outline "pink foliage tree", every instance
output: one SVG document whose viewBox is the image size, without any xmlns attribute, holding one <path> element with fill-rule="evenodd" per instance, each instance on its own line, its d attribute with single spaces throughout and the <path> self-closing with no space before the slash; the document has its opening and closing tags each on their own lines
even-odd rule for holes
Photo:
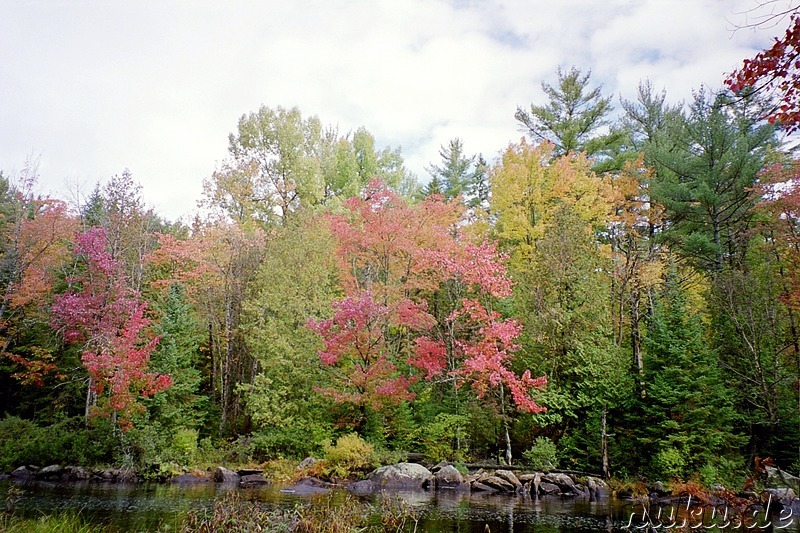
<svg viewBox="0 0 800 533">
<path fill-rule="evenodd" d="M 67 280 L 69 287 L 68 291 L 55 297 L 53 307 L 53 326 L 61 332 L 66 342 L 83 345 L 82 361 L 89 375 L 86 409 L 87 420 L 91 412 L 112 417 L 124 429 L 130 429 L 134 415 L 144 410 L 139 398 L 153 395 L 171 385 L 169 376 L 148 372 L 150 357 L 160 339 L 147 333 L 147 327 L 151 322 L 145 315 L 146 306 L 137 292 L 127 288 L 121 263 L 113 259 L 107 249 L 104 229 L 95 227 L 77 235 L 74 252 L 81 260 L 83 268 Z"/>
<path fill-rule="evenodd" d="M 349 296 L 333 304 L 334 312 L 333 318 L 318 320 L 310 319 L 307 326 L 322 337 L 324 346 L 318 353 L 323 365 L 336 368 L 337 386 L 320 390 L 339 403 L 347 403 L 376 410 L 388 405 L 395 405 L 405 400 L 411 400 L 415 396 L 408 391 L 410 380 L 398 372 L 398 368 L 389 358 L 383 328 L 389 312 L 387 307 L 374 301 L 368 292 L 357 296 Z"/>
<path fill-rule="evenodd" d="M 507 389 L 517 408 L 529 412 L 544 411 L 531 396 L 532 391 L 545 385 L 545 378 L 533 379 L 527 370 L 519 378 L 510 368 L 522 328 L 516 321 L 504 319 L 490 308 L 491 302 L 511 295 L 512 283 L 507 274 L 504 255 L 491 242 L 473 243 L 459 230 L 463 208 L 456 202 L 448 203 L 434 196 L 412 206 L 378 180 L 372 180 L 361 198 L 350 198 L 345 205 L 345 213 L 330 217 L 332 231 L 339 241 L 338 256 L 347 296 L 334 305 L 334 318 L 324 320 L 309 320 L 308 326 L 321 336 L 324 347 L 319 353 L 323 365 L 338 367 L 340 377 L 337 389 L 326 390 L 327 395 L 340 402 L 367 403 L 377 406 L 413 398 L 408 388 L 415 380 L 400 374 L 401 367 L 407 374 L 415 368 L 425 380 L 452 380 L 457 388 L 469 383 L 480 398 L 494 388 L 501 397 Z M 438 319 L 429 309 L 429 301 L 446 287 L 451 288 L 453 308 Z"/>
</svg>

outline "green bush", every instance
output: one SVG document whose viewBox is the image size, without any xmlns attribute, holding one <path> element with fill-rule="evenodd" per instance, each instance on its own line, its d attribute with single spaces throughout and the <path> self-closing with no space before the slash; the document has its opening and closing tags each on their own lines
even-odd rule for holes
<svg viewBox="0 0 800 533">
<path fill-rule="evenodd" d="M 653 459 L 653 466 L 657 475 L 664 479 L 682 479 L 686 465 L 686 461 L 683 454 L 674 447 L 668 447 L 659 451 Z"/>
<path fill-rule="evenodd" d="M 418 432 L 423 454 L 428 461 L 435 463 L 445 460 L 456 461 L 464 461 L 464 445 L 466 438 L 466 431 L 469 421 L 467 416 L 444 413 L 440 413 L 429 423 L 420 428 Z M 456 446 L 459 440 L 463 443 L 460 449 Z"/>
<path fill-rule="evenodd" d="M 198 430 L 182 427 L 176 430 L 172 438 L 171 451 L 188 464 L 192 461 L 198 449 Z"/>
<path fill-rule="evenodd" d="M 526 465 L 536 470 L 543 471 L 547 471 L 555 469 L 558 465 L 556 445 L 547 437 L 537 437 L 534 441 L 534 445 L 522 453 Z"/>
<path fill-rule="evenodd" d="M 357 472 L 367 470 L 376 466 L 376 459 L 373 446 L 365 441 L 355 433 L 351 433 L 338 438 L 334 447 L 329 444 L 324 446 L 324 457 L 326 474 L 340 478 L 348 478 Z"/>
<path fill-rule="evenodd" d="M 40 426 L 33 422 L 13 416 L 0 420 L 0 471 L 9 471 L 18 466 L 29 464 L 42 466 L 52 464 L 91 465 L 111 460 L 117 443 L 109 424 L 98 424 L 91 428 L 85 428 L 81 417 L 68 418 L 49 426 Z"/>
<path fill-rule="evenodd" d="M 301 459 L 311 455 L 318 455 L 322 450 L 321 443 L 328 442 L 332 437 L 332 431 L 326 426 L 308 421 L 304 424 L 299 426 L 275 427 L 263 428 L 253 433 L 252 438 L 253 453 L 257 458 L 262 460 L 280 457 L 289 457 Z"/>
</svg>

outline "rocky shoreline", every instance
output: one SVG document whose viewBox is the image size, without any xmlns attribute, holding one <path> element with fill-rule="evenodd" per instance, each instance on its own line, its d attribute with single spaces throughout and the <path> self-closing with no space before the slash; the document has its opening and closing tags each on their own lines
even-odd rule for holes
<svg viewBox="0 0 800 533">
<path fill-rule="evenodd" d="M 490 494 L 516 494 L 534 497 L 583 498 L 591 501 L 615 498 L 640 501 L 647 500 L 660 505 L 686 503 L 687 494 L 671 494 L 660 482 L 649 485 L 646 495 L 613 491 L 607 482 L 597 476 L 560 472 L 525 472 L 517 474 L 510 469 L 482 467 L 465 475 L 452 464 L 443 462 L 430 468 L 418 463 L 405 462 L 380 467 L 372 471 L 365 479 L 349 482 L 335 483 L 314 477 L 304 477 L 294 484 L 280 489 L 286 492 L 301 494 L 314 494 L 327 492 L 335 487 L 344 488 L 355 495 L 365 496 L 384 491 L 448 491 Z M 77 466 L 50 465 L 42 468 L 28 465 L 19 467 L 9 474 L 0 474 L 0 479 L 10 479 L 15 482 L 57 482 L 140 483 L 144 478 L 133 468 L 89 468 Z M 261 470 L 249 469 L 231 470 L 221 465 L 212 470 L 181 474 L 164 480 L 168 483 L 184 485 L 215 483 L 238 487 L 255 487 L 272 483 Z M 775 502 L 800 514 L 800 479 L 777 468 L 767 467 L 762 494 L 742 493 L 736 496 L 757 501 L 760 496 L 767 495 Z M 725 501 L 711 494 L 705 503 L 724 505 Z M 299 471 L 315 461 L 309 458 L 298 466 Z"/>
</svg>

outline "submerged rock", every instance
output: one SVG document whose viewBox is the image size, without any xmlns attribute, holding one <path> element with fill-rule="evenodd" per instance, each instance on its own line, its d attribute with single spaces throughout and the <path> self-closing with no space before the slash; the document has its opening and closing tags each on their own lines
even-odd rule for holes
<svg viewBox="0 0 800 533">
<path fill-rule="evenodd" d="M 241 476 L 240 484 L 244 486 L 248 486 L 263 485 L 271 483 L 264 475 L 259 473 L 260 474 L 250 474 Z"/>
<path fill-rule="evenodd" d="M 206 477 L 193 474 L 184 474 L 173 477 L 169 481 L 170 483 L 175 484 L 188 485 L 195 484 L 208 483 L 210 480 Z"/>
<path fill-rule="evenodd" d="M 368 480 L 363 480 L 352 483 L 347 486 L 348 491 L 354 494 L 359 495 L 367 495 L 371 494 L 376 491 L 376 487 L 372 480 L 366 479 Z"/>
</svg>

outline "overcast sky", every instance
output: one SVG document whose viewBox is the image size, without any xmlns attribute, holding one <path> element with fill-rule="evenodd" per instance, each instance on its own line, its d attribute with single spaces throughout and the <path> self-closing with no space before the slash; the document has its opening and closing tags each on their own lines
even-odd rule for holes
<svg viewBox="0 0 800 533">
<path fill-rule="evenodd" d="M 170 220 L 194 212 L 203 181 L 227 155 L 227 138 L 241 115 L 265 106 L 298 106 L 305 116 L 315 115 L 342 133 L 364 126 L 375 135 L 378 146 L 401 147 L 408 168 L 427 182 L 426 165 L 438 160 L 438 148 L 458 136 L 469 154 L 481 152 L 490 161 L 522 135 L 513 117 L 516 107 L 544 103 L 540 82 L 554 83 L 556 68 L 575 65 L 587 71 L 619 107 L 619 97 L 634 98 L 638 83 L 647 77 L 673 101 L 685 100 L 699 86 L 721 87 L 724 75 L 784 32 L 788 20 L 773 28 L 733 31 L 766 10 L 746 13 L 757 6 L 756 0 L 682 0 L 618 1 L 516 0 L 260 1 L 42 1 L 0 0 L 0 167 L 6 175 L 17 175 L 30 155 L 39 159 L 39 191 L 65 198 L 129 169 L 143 188 L 144 199 Z M 773 7 L 784 8 L 788 2 L 781 0 Z"/>
</svg>

